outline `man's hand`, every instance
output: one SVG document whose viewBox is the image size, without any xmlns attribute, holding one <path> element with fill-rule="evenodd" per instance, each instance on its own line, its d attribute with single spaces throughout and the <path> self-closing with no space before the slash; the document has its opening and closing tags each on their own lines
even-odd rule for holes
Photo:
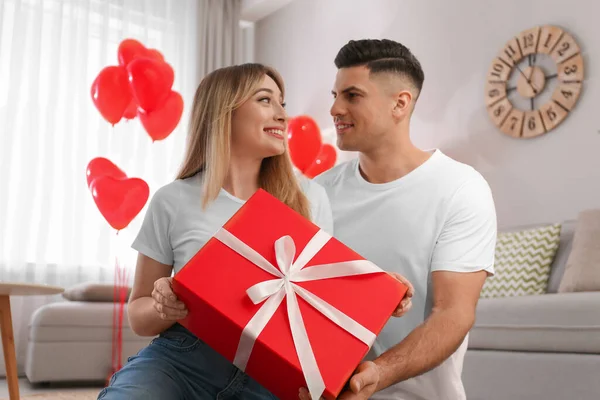
<svg viewBox="0 0 600 400">
<path fill-rule="evenodd" d="M 356 370 L 355 373 L 350 380 L 350 389 L 342 393 L 339 398 L 341 400 L 368 400 L 377 390 L 380 377 L 379 367 L 373 361 L 368 361 L 360 364 Z"/>
<path fill-rule="evenodd" d="M 406 314 L 410 310 L 412 306 L 412 302 L 411 300 L 414 294 L 414 289 L 412 285 L 406 278 L 399 274 L 394 272 L 388 272 L 388 274 L 395 278 L 403 284 L 408 287 L 408 289 L 404 297 L 392 315 L 395 317 L 400 317 Z"/>
<path fill-rule="evenodd" d="M 343 400 L 367 400 L 376 392 L 379 381 L 379 368 L 375 363 L 368 361 L 360 364 L 349 382 L 350 389 L 340 394 L 338 399 Z M 310 394 L 306 388 L 301 388 L 299 394 L 299 400 L 311 400 Z"/>
</svg>

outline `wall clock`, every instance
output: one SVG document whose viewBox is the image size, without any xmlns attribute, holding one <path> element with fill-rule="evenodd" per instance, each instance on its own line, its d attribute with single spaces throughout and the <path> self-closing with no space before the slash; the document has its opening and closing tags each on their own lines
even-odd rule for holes
<svg viewBox="0 0 600 400">
<path fill-rule="evenodd" d="M 567 31 L 555 26 L 547 25 L 532 28 L 524 31 L 508 41 L 491 64 L 487 76 L 485 88 L 485 99 L 488 113 L 492 121 L 503 133 L 516 138 L 533 138 L 548 132 L 557 127 L 573 109 L 581 93 L 584 76 L 584 61 L 578 45 L 573 37 Z"/>
</svg>

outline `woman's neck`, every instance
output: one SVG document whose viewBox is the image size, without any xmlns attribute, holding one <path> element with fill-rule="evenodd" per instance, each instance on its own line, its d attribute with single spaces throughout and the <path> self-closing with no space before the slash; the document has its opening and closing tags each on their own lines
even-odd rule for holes
<svg viewBox="0 0 600 400">
<path fill-rule="evenodd" d="M 252 159 L 241 159 L 232 157 L 229 164 L 229 170 L 222 188 L 232 195 L 242 200 L 246 200 L 252 196 L 259 188 L 259 176 L 262 160 Z"/>
</svg>

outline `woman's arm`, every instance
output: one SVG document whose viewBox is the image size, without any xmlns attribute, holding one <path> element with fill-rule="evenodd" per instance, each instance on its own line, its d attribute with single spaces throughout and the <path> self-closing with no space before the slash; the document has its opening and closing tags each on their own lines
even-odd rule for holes
<svg viewBox="0 0 600 400">
<path fill-rule="evenodd" d="M 137 262 L 133 286 L 128 306 L 128 317 L 131 328 L 138 336 L 155 336 L 162 332 L 187 315 L 187 310 L 184 304 L 177 299 L 171 288 L 171 279 L 172 266 L 160 263 L 140 253 Z"/>
</svg>

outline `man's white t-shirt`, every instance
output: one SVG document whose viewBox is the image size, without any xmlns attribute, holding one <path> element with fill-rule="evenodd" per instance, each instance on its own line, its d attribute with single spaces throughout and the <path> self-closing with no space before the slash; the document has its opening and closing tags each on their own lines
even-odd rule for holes
<svg viewBox="0 0 600 400">
<path fill-rule="evenodd" d="M 172 266 L 176 274 L 230 218 L 240 209 L 245 202 L 222 189 L 217 198 L 204 210 L 201 206 L 202 192 L 202 174 L 200 173 L 192 177 L 174 181 L 158 189 L 151 200 L 140 230 L 132 245 L 135 250 L 161 263 Z M 328 233 L 333 234 L 333 225 L 330 204 L 325 191 L 321 186 L 308 179 L 300 178 L 301 187 L 310 204 L 312 222 Z"/>
<path fill-rule="evenodd" d="M 493 275 L 494 253 L 497 229 L 495 208 L 490 188 L 484 178 L 471 167 L 453 160 L 436 149 L 428 160 L 400 179 L 385 184 L 371 184 L 360 174 L 358 158 L 341 164 L 315 178 L 327 190 L 333 213 L 335 237 L 384 270 L 400 273 L 413 284 L 415 291 L 412 309 L 403 317 L 390 319 L 378 337 L 367 358 L 375 358 L 401 341 L 429 316 L 432 308 L 431 274 L 435 271 L 471 272 L 485 270 Z M 466 338 L 459 349 L 440 366 L 417 377 L 401 382 L 375 394 L 372 399 L 431 400 L 453 400 L 466 399 L 461 378 L 463 359 L 467 345 Z"/>
</svg>

